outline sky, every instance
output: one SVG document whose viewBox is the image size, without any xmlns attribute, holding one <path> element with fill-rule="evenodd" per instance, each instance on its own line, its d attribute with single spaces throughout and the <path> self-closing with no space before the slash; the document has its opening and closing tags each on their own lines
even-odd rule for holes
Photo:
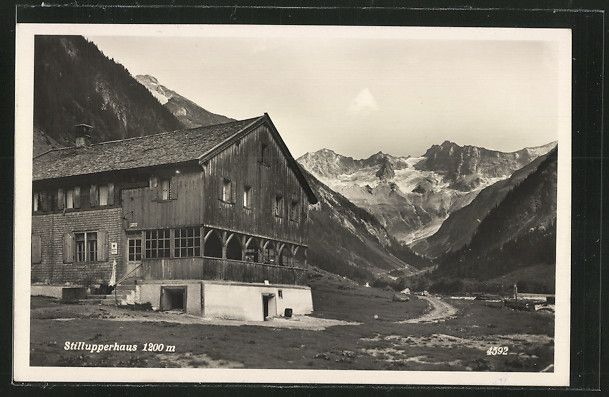
<svg viewBox="0 0 609 397">
<path fill-rule="evenodd" d="M 310 34 L 304 29 L 301 34 L 245 35 L 216 35 L 200 37 L 87 35 L 105 54 L 126 67 L 132 75 L 148 74 L 157 78 L 160 83 L 209 110 L 238 120 L 268 113 L 294 156 L 325 148 L 356 158 L 364 158 L 380 151 L 396 155 L 420 156 L 432 145 L 449 140 L 461 145 L 474 145 L 502 151 L 512 151 L 557 140 L 559 117 L 559 48 L 555 41 L 535 40 L 505 40 L 437 38 L 426 39 L 397 36 Z"/>
</svg>

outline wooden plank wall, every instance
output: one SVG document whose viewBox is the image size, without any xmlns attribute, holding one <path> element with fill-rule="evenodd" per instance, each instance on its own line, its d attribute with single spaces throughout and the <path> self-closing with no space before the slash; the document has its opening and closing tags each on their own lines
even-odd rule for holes
<svg viewBox="0 0 609 397">
<path fill-rule="evenodd" d="M 262 125 L 239 142 L 231 146 L 211 159 L 204 166 L 205 192 L 205 224 L 291 241 L 298 243 L 305 244 L 308 203 L 305 193 L 279 147 L 273 139 L 267 125 Z M 226 203 L 219 199 L 223 178 L 234 181 L 235 191 L 235 203 Z M 284 198 L 282 218 L 278 218 L 272 213 L 275 194 L 282 194 Z M 300 219 L 297 223 L 289 219 L 289 209 L 292 198 L 298 199 Z M 250 209 L 243 207 L 243 192 L 245 186 L 251 186 L 253 195 Z M 261 147 L 263 143 L 267 145 L 267 159 L 264 164 L 260 162 Z"/>
<path fill-rule="evenodd" d="M 190 171 L 172 176 L 171 181 L 171 190 L 178 193 L 175 199 L 162 201 L 157 198 L 157 191 L 153 188 L 144 188 L 123 190 L 122 198 L 124 213 L 127 223 L 137 223 L 137 229 L 169 228 L 174 227 L 201 225 L 203 221 L 203 213 L 204 207 L 201 203 L 203 198 L 202 179 L 202 172 Z"/>
</svg>

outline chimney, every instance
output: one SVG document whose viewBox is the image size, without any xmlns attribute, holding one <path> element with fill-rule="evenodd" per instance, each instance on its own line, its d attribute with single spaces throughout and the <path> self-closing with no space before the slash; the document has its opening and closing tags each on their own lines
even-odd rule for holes
<svg viewBox="0 0 609 397">
<path fill-rule="evenodd" d="M 76 136 L 75 141 L 75 146 L 80 147 L 87 146 L 91 144 L 91 136 L 90 132 L 94 129 L 92 126 L 82 123 L 80 124 L 74 125 L 75 135 Z"/>
</svg>

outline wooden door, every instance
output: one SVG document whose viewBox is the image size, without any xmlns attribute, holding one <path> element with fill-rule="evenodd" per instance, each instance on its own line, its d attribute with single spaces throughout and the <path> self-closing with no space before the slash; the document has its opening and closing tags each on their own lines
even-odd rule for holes
<svg viewBox="0 0 609 397">
<path fill-rule="evenodd" d="M 125 275 L 128 280 L 140 277 L 143 251 L 143 243 L 141 234 L 136 235 L 128 236 L 127 253 L 127 263 Z"/>
</svg>

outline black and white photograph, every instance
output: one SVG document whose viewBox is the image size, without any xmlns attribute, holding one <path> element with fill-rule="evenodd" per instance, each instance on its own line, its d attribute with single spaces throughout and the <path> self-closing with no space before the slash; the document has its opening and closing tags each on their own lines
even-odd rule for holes
<svg viewBox="0 0 609 397">
<path fill-rule="evenodd" d="M 537 385 L 569 385 L 570 273 L 571 34 L 567 29 L 321 26 L 17 24 L 17 154 L 23 159 L 15 205 L 24 255 L 16 256 L 15 279 L 22 325 L 15 338 L 24 348 L 16 359 L 20 379 L 50 381 L 157 381 Z"/>
</svg>

